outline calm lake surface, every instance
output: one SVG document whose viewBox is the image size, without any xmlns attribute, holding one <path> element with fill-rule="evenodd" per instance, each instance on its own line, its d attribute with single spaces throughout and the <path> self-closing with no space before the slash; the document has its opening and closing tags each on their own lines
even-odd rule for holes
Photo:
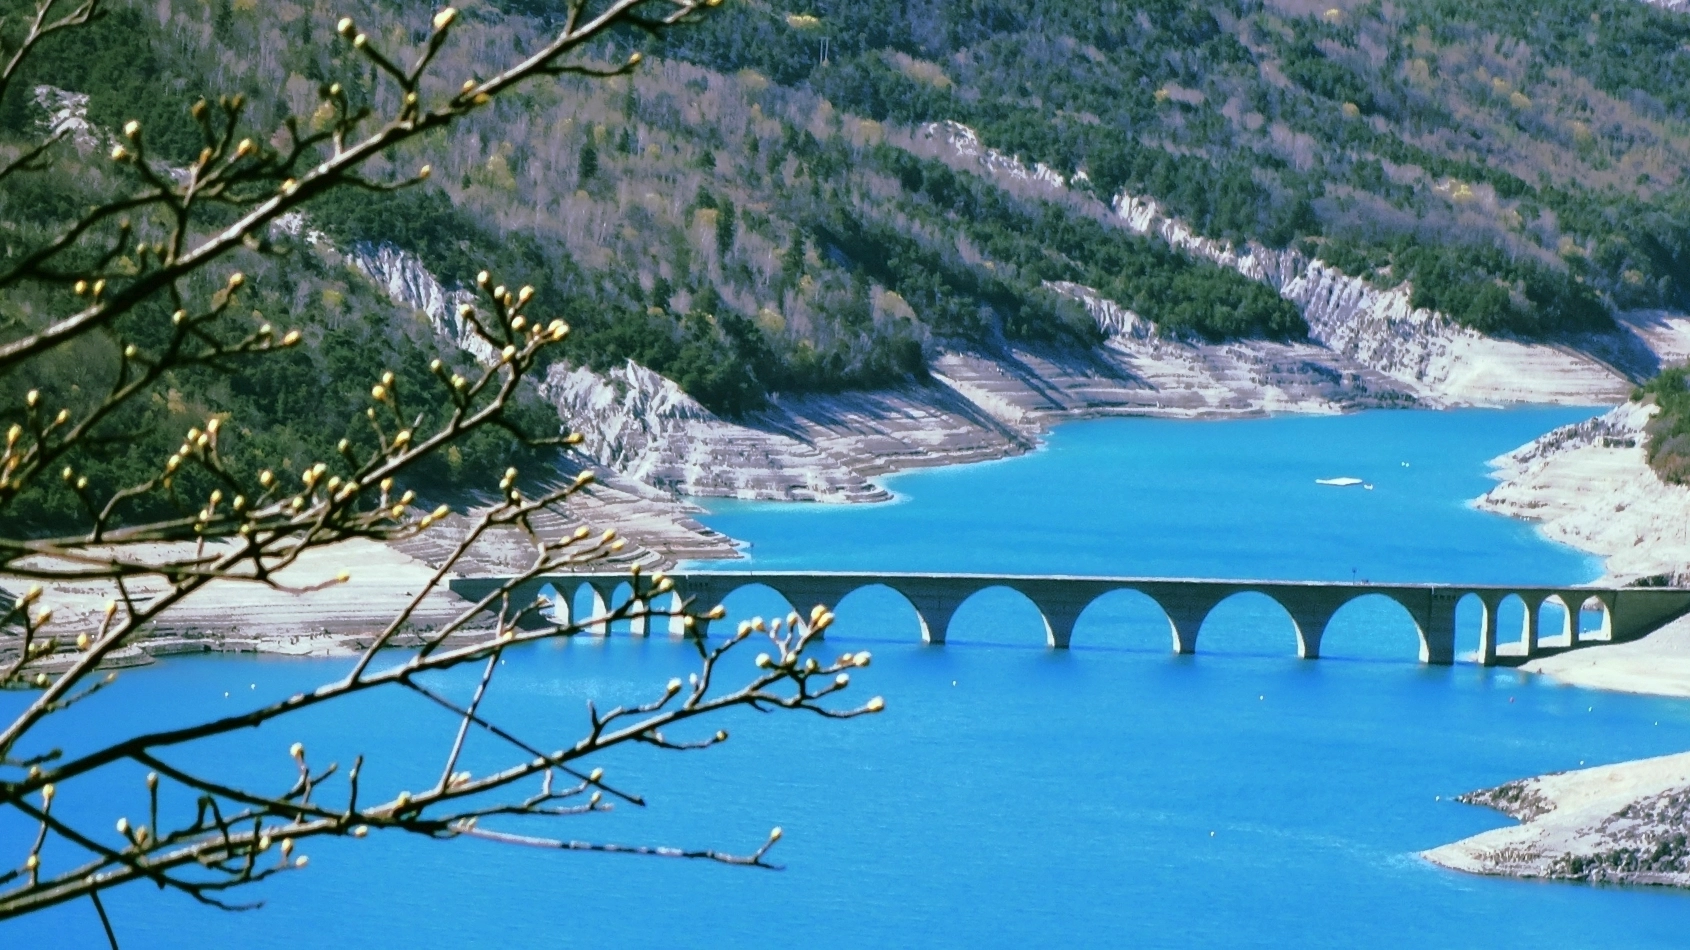
<svg viewBox="0 0 1690 950">
<path fill-rule="evenodd" d="M 734 740 L 705 754 L 620 753 L 603 762 L 613 780 L 647 795 L 652 807 L 568 820 L 569 837 L 749 850 L 781 824 L 783 872 L 385 837 L 308 845 L 311 869 L 262 885 L 263 910 L 226 915 L 139 886 L 107 898 L 125 947 L 746 947 L 791 940 L 814 948 L 915 947 L 1682 948 L 1690 898 L 1676 893 L 1471 878 L 1425 865 L 1415 852 L 1508 822 L 1450 797 L 1518 776 L 1690 749 L 1690 703 L 1576 690 L 1501 669 L 1419 667 L 1408 620 L 1387 603 L 1360 601 L 1336 617 L 1319 662 L 1296 661 L 1290 622 L 1270 604 L 1244 596 L 1224 603 L 1204 627 L 1196 656 L 1171 656 L 1165 621 L 1130 595 L 1111 596 L 1081 618 L 1071 651 L 1047 651 L 1030 605 L 1007 593 L 981 595 L 956 614 L 948 647 L 921 647 L 912 613 L 892 595 L 868 590 L 841 603 L 829 646 L 875 651 L 853 688 L 888 698 L 884 715 L 848 723 L 748 714 L 727 722 Z M 854 508 L 712 502 L 709 524 L 754 544 L 749 567 L 1189 575 L 1418 581 L 1585 582 L 1601 573 L 1598 562 L 1539 539 L 1529 527 L 1465 507 L 1488 487 L 1485 460 L 1590 411 L 1537 409 L 1500 412 L 1406 412 L 1210 423 L 1109 420 L 1060 427 L 1044 451 L 999 463 L 913 473 L 891 479 L 898 503 Z M 288 743 L 301 738 L 319 762 L 366 753 L 366 783 L 384 791 L 433 781 L 451 724 L 418 701 L 391 695 L 303 717 L 182 757 L 242 778 L 289 782 Z M 490 704 L 540 745 L 563 745 L 580 731 L 585 700 L 642 700 L 693 666 L 682 645 L 615 636 L 546 646 L 509 659 Z M 73 747 L 109 730 L 175 723 L 308 688 L 345 668 L 340 661 L 177 659 L 134 673 L 66 717 L 60 739 Z M 92 910 L 81 904 L 0 928 L 0 946 L 103 946 Z M 138 773 L 97 789 L 63 790 L 55 807 L 102 817 L 145 811 Z M 736 615 L 787 609 L 752 588 L 729 600 Z M 1363 477 L 1374 489 L 1316 487 L 1315 477 Z M 0 824 L 8 854 L 29 830 Z M 468 767 L 500 761 L 484 743 Z M 469 674 L 445 682 L 467 694 Z M 263 762 L 236 752 L 255 743 Z"/>
</svg>

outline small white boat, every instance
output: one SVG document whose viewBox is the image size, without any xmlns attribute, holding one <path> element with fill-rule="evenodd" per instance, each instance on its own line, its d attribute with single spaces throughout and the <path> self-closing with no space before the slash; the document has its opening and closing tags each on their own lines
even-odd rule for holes
<svg viewBox="0 0 1690 950">
<path fill-rule="evenodd" d="M 1347 487 L 1364 484 L 1362 479 L 1351 477 L 1339 477 L 1335 478 L 1315 479 L 1316 484 L 1339 487 Z"/>
</svg>

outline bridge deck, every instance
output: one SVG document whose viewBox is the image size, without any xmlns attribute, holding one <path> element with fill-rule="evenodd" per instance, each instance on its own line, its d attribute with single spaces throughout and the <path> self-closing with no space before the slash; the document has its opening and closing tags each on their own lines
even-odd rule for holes
<svg viewBox="0 0 1690 950">
<path fill-rule="evenodd" d="M 915 609 L 926 643 L 945 643 L 952 616 L 965 601 L 986 588 L 1006 587 L 1028 597 L 1043 617 L 1048 645 L 1067 648 L 1078 616 L 1098 597 L 1119 590 L 1137 591 L 1152 599 L 1167 617 L 1174 651 L 1194 653 L 1201 624 L 1218 603 L 1238 593 L 1255 592 L 1270 597 L 1288 612 L 1296 629 L 1299 656 L 1316 659 L 1329 621 L 1344 605 L 1359 597 L 1381 594 L 1399 603 L 1416 622 L 1422 663 L 1446 664 L 1454 661 L 1456 605 L 1471 595 L 1482 608 L 1479 663 L 1523 662 L 1530 657 L 1596 643 L 1635 640 L 1690 611 L 1690 589 L 1621 587 L 1588 585 L 1484 585 L 1045 575 L 890 572 L 777 571 L 686 571 L 670 573 L 676 593 L 702 612 L 742 587 L 761 585 L 773 589 L 802 613 L 815 604 L 833 605 L 857 589 L 876 585 L 896 591 Z M 625 573 L 576 573 L 536 577 L 512 586 L 512 604 L 532 604 L 543 595 L 566 610 L 572 594 L 584 585 L 592 591 L 600 614 L 629 580 Z M 1496 618 L 1499 607 L 1510 596 L 1522 600 L 1525 617 L 1517 651 L 1499 656 Z M 1567 610 L 1561 645 L 1545 644 L 1538 628 L 1539 606 L 1557 601 Z M 481 577 L 453 579 L 450 587 L 460 595 L 478 601 L 509 583 L 505 578 Z M 1580 637 L 1578 615 L 1581 609 L 1601 610 L 1602 629 Z M 707 623 L 693 630 L 707 636 Z"/>
</svg>

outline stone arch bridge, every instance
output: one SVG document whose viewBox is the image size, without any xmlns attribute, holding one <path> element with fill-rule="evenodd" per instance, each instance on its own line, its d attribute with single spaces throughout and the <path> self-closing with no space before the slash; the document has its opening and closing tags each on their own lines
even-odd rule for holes
<svg viewBox="0 0 1690 950">
<path fill-rule="evenodd" d="M 1136 591 L 1151 598 L 1167 617 L 1174 652 L 1194 653 L 1201 624 L 1215 606 L 1238 593 L 1260 593 L 1278 603 L 1293 620 L 1300 657 L 1317 658 L 1329 621 L 1346 604 L 1363 596 L 1384 595 L 1404 608 L 1418 628 L 1420 662 L 1445 665 L 1455 661 L 1456 604 L 1472 596 L 1483 610 L 1477 660 L 1483 664 L 1512 663 L 1597 642 L 1620 642 L 1638 639 L 1690 610 L 1690 589 L 1580 586 L 1400 584 L 1165 578 L 927 573 L 686 571 L 671 573 L 677 596 L 692 599 L 695 610 L 705 611 L 739 589 L 759 585 L 771 588 L 802 614 L 815 604 L 835 605 L 852 592 L 869 587 L 885 587 L 901 595 L 915 611 L 926 643 L 944 644 L 952 616 L 971 596 L 990 588 L 1006 588 L 1027 597 L 1042 615 L 1049 647 L 1068 648 L 1077 618 L 1098 598 L 1117 591 Z M 514 588 L 512 603 L 527 605 L 544 596 L 565 613 L 583 587 L 591 592 L 596 616 L 628 594 L 627 573 L 576 573 L 536 577 Z M 1524 618 L 1516 647 L 1499 657 L 1497 615 L 1504 601 L 1515 596 L 1522 602 Z M 451 590 L 476 602 L 507 582 L 494 576 L 453 579 Z M 1539 607 L 1558 602 L 1566 611 L 1559 644 L 1549 644 L 1539 627 Z M 1581 610 L 1601 612 L 1600 630 L 1579 632 Z M 707 624 L 701 621 L 694 634 L 707 635 Z M 635 621 L 636 632 L 644 633 L 642 621 Z"/>
</svg>

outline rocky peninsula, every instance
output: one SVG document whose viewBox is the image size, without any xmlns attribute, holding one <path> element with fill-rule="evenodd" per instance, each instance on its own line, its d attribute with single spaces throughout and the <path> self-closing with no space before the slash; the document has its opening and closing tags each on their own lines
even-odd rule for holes
<svg viewBox="0 0 1690 950">
<path fill-rule="evenodd" d="M 1441 866 L 1472 873 L 1541 879 L 1616 884 L 1690 886 L 1690 752 L 1525 779 L 1461 796 L 1463 802 L 1491 807 L 1521 822 L 1425 852 L 1424 857 Z"/>
<path fill-rule="evenodd" d="M 1462 796 L 1464 802 L 1493 808 L 1521 822 L 1425 852 L 1426 859 L 1452 869 L 1483 874 L 1596 883 L 1690 886 L 1690 752 L 1522 779 Z M 1643 428 L 1656 409 L 1645 403 L 1626 403 L 1597 418 L 1555 430 L 1493 461 L 1500 484 L 1474 503 L 1481 509 L 1537 521 L 1545 536 L 1604 557 L 1609 581 L 1685 583 L 1690 577 L 1690 488 L 1663 483 L 1643 458 Z M 1580 687 L 1690 698 L 1690 617 L 1684 617 L 1638 641 L 1578 650 L 1534 660 L 1522 669 Z M 1658 318 L 1650 323 L 1664 350 L 1682 359 L 1682 322 Z"/>
<path fill-rule="evenodd" d="M 1521 822 L 1424 852 L 1426 860 L 1455 870 L 1490 875 L 1615 884 L 1690 886 L 1690 752 L 1527 778 L 1460 796 L 1461 802 L 1490 807 Z M 1633 643 L 1586 648 L 1527 664 L 1526 669 L 1589 688 L 1690 697 L 1690 617 L 1685 617 Z"/>
</svg>

